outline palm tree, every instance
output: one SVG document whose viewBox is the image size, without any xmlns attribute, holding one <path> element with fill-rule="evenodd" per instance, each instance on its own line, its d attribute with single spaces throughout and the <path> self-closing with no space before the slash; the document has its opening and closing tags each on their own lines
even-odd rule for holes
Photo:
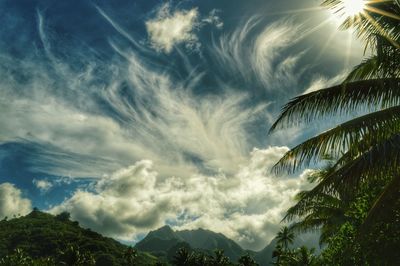
<svg viewBox="0 0 400 266">
<path fill-rule="evenodd" d="M 242 256 L 238 259 L 238 266 L 257 266 L 260 264 L 257 264 L 255 260 L 248 254 L 246 254 Z"/>
<path fill-rule="evenodd" d="M 227 266 L 232 265 L 232 264 L 227 256 L 224 255 L 224 250 L 215 250 L 214 252 L 214 256 L 213 260 L 212 265 L 219 266 Z"/>
<path fill-rule="evenodd" d="M 278 244 L 275 247 L 275 248 L 272 253 L 272 257 L 273 259 L 276 258 L 276 263 L 275 261 L 274 265 L 281 265 L 281 258 L 285 251 L 283 249 L 282 245 Z"/>
<path fill-rule="evenodd" d="M 182 247 L 176 253 L 172 261 L 173 265 L 180 266 L 187 266 L 191 265 L 192 254 L 186 249 L 187 248 Z"/>
<path fill-rule="evenodd" d="M 296 220 L 296 222 L 291 225 L 290 229 L 295 232 L 301 233 L 316 230 L 321 230 L 320 241 L 320 245 L 327 242 L 330 237 L 336 233 L 345 222 L 350 220 L 350 216 L 346 215 L 346 211 L 351 203 L 351 200 L 357 195 L 347 195 L 341 191 L 333 191 L 329 192 L 319 191 L 317 187 L 309 191 L 302 191 L 296 196 L 297 202 L 295 205 L 289 208 L 283 220 L 289 222 Z M 309 182 L 313 183 L 317 181 L 322 180 L 331 173 L 334 169 L 332 164 L 329 164 L 323 169 L 312 173 L 308 178 Z"/>
<path fill-rule="evenodd" d="M 365 221 L 366 226 L 377 217 L 379 213 L 392 206 L 400 198 L 400 54 L 400 32 L 399 21 L 400 7 L 393 1 L 368 1 L 368 6 L 357 18 L 349 18 L 343 23 L 343 28 L 354 27 L 358 35 L 373 52 L 374 56 L 366 59 L 352 71 L 344 83 L 339 85 L 298 96 L 285 105 L 278 119 L 271 127 L 271 131 L 290 125 L 297 125 L 301 123 L 308 123 L 316 119 L 336 114 L 343 115 L 349 115 L 358 110 L 370 110 L 371 112 L 347 121 L 300 144 L 288 151 L 273 168 L 278 173 L 284 171 L 293 172 L 301 168 L 320 161 L 326 154 L 338 159 L 333 167 L 333 171 L 319 182 L 311 194 L 315 196 L 336 191 L 344 191 L 347 195 L 356 192 L 363 183 L 378 179 L 387 179 L 386 187 L 377 198 Z M 323 3 L 333 8 L 340 6 L 342 0 L 328 0 Z"/>
<path fill-rule="evenodd" d="M 284 251 L 288 251 L 289 249 L 289 245 L 293 244 L 294 238 L 294 233 L 286 226 L 285 226 L 281 228 L 281 229 L 278 233 L 276 239 L 277 237 L 277 245 L 283 246 L 282 247 Z"/>
<path fill-rule="evenodd" d="M 302 266 L 308 266 L 317 265 L 317 260 L 315 255 L 314 254 L 314 249 L 309 249 L 305 246 L 301 246 L 300 248 L 296 250 L 296 254 L 292 263 L 291 264 L 291 265 Z"/>
</svg>

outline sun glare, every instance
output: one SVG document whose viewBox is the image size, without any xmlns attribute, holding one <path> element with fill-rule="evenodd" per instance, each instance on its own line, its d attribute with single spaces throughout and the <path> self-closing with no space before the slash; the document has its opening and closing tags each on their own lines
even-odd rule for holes
<svg viewBox="0 0 400 266">
<path fill-rule="evenodd" d="M 364 0 L 343 0 L 343 7 L 344 15 L 347 17 L 352 17 L 356 16 L 361 13 L 362 13 L 365 8 L 366 4 Z"/>
</svg>

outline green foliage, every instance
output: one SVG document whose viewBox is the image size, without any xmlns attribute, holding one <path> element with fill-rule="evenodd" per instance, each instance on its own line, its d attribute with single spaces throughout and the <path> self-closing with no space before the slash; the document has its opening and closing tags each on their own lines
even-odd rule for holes
<svg viewBox="0 0 400 266">
<path fill-rule="evenodd" d="M 323 161 L 326 156 L 337 159 L 329 168 L 319 172 L 320 176 L 314 180 L 317 184 L 313 189 L 299 194 L 297 204 L 289 209 L 285 219 L 289 221 L 300 219 L 292 228 L 301 231 L 321 229 L 321 243 L 327 244 L 320 258 L 322 265 L 396 265 L 400 259 L 397 249 L 400 245 L 399 229 L 400 191 L 400 50 L 400 6 L 393 1 L 366 1 L 366 9 L 355 17 L 346 18 L 343 28 L 354 28 L 356 33 L 375 54 L 365 60 L 353 70 L 342 84 L 298 96 L 285 105 L 281 114 L 272 127 L 271 131 L 290 125 L 298 125 L 334 115 L 354 115 L 355 111 L 361 110 L 371 112 L 338 125 L 298 145 L 286 153 L 273 168 L 277 172 L 285 171 L 293 172 L 303 167 Z M 295 261 L 296 253 L 281 245 L 276 248 L 274 254 L 278 263 Z M 343 0 L 327 0 L 323 3 L 336 11 L 343 7 Z M 302 256 L 307 257 L 306 249 L 299 251 Z"/>
<path fill-rule="evenodd" d="M 88 229 L 81 228 L 77 222 L 70 221 L 70 217 L 68 213 L 62 213 L 56 216 L 40 212 L 37 208 L 29 214 L 23 217 L 0 221 L 0 265 L 105 265 L 109 266 L 118 265 L 152 265 L 158 260 L 154 257 L 146 253 L 134 251 L 134 264 L 128 264 L 124 257 L 129 248 L 110 238 L 103 237 L 99 234 Z"/>
<path fill-rule="evenodd" d="M 195 251 L 182 247 L 176 253 L 171 262 L 175 266 L 235 266 L 233 265 L 242 266 L 258 266 L 255 260 L 248 254 L 242 255 L 238 260 L 237 264 L 234 263 L 225 255 L 223 250 L 215 250 L 213 255 L 209 255 L 204 253 L 200 251 Z"/>
<path fill-rule="evenodd" d="M 258 265 L 254 259 L 248 254 L 241 256 L 238 260 L 238 264 L 236 265 L 241 266 L 258 266 Z"/>
</svg>

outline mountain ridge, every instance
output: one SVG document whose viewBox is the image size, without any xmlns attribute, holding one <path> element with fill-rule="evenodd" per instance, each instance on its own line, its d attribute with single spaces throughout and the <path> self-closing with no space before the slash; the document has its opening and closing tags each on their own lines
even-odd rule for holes
<svg viewBox="0 0 400 266">
<path fill-rule="evenodd" d="M 267 266 L 272 258 L 272 252 L 276 243 L 273 241 L 261 250 L 257 251 L 248 250 L 243 248 L 233 240 L 220 233 L 214 232 L 210 230 L 201 228 L 195 229 L 174 231 L 170 226 L 166 225 L 156 230 L 150 231 L 147 236 L 140 241 L 135 246 L 135 248 L 141 251 L 150 253 L 158 257 L 164 257 L 167 259 L 176 250 L 181 246 L 211 254 L 215 249 L 223 250 L 226 256 L 233 261 L 236 261 L 241 255 L 249 254 L 254 257 L 257 262 L 262 266 Z"/>
</svg>

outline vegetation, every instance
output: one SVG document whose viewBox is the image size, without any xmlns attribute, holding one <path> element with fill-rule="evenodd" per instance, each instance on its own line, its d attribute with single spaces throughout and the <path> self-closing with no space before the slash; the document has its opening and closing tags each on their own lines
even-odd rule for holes
<svg viewBox="0 0 400 266">
<path fill-rule="evenodd" d="M 185 248 L 180 248 L 175 255 L 172 261 L 171 260 L 172 265 L 181 266 L 236 266 L 234 265 L 241 266 L 258 266 L 254 259 L 248 254 L 246 254 L 240 257 L 239 258 L 236 264 L 233 262 L 225 255 L 223 250 L 215 250 L 213 256 L 202 252 L 196 251 L 192 251 Z"/>
<path fill-rule="evenodd" d="M 400 6 L 394 1 L 367 1 L 365 9 L 360 14 L 347 18 L 343 24 L 343 28 L 353 27 L 358 35 L 373 52 L 373 56 L 366 59 L 351 72 L 342 84 L 296 97 L 285 105 L 281 114 L 272 127 L 271 131 L 290 125 L 309 123 L 316 119 L 338 114 L 352 115 L 357 111 L 366 113 L 334 127 L 294 147 L 281 158 L 274 168 L 277 173 L 284 171 L 292 172 L 315 163 L 322 163 L 327 158 L 336 158 L 323 169 L 310 176 L 310 182 L 315 183 L 315 188 L 300 193 L 297 198 L 297 204 L 288 210 L 285 221 L 295 221 L 290 231 L 299 232 L 321 229 L 320 244 L 326 246 L 318 259 L 310 258 L 311 253 L 304 248 L 298 252 L 288 249 L 284 239 L 275 249 L 274 256 L 278 265 L 298 265 L 295 258 L 299 256 L 305 256 L 303 262 L 308 261 L 309 265 L 318 261 L 318 265 L 396 265 L 400 259 L 398 251 L 400 244 L 400 152 L 400 25 Z M 334 9 L 340 9 L 343 0 L 328 0 L 323 3 Z"/>
<path fill-rule="evenodd" d="M 147 253 L 139 252 L 112 239 L 104 237 L 88 229 L 81 228 L 77 222 L 69 221 L 69 213 L 62 213 L 56 216 L 41 212 L 36 209 L 26 216 L 12 219 L 0 221 L 0 265 L 10 266 L 17 265 L 105 265 L 152 265 L 156 263 L 157 259 Z"/>
</svg>

